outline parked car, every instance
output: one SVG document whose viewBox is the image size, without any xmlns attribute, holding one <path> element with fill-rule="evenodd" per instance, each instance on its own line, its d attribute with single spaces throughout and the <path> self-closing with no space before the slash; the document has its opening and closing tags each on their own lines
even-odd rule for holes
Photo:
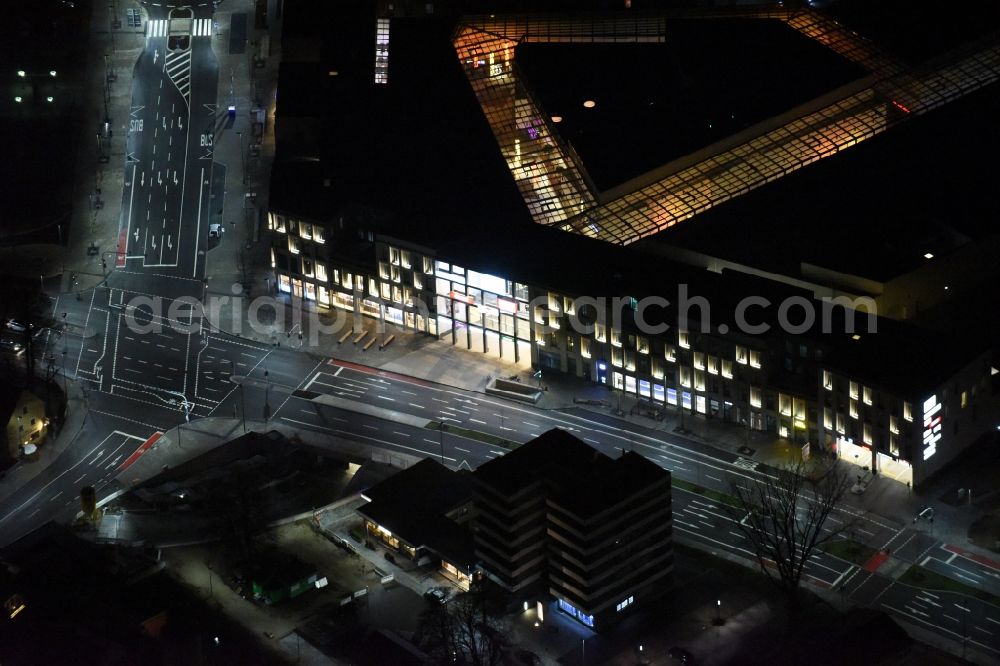
<svg viewBox="0 0 1000 666">
<path fill-rule="evenodd" d="M 693 655 L 686 649 L 679 647 L 673 647 L 669 649 L 668 654 L 672 660 L 680 664 L 690 665 L 695 663 Z"/>
<path fill-rule="evenodd" d="M 0 347 L 3 351 L 11 353 L 15 355 L 20 355 L 23 350 L 22 345 L 12 340 L 10 340 L 5 338 L 0 340 Z"/>
<path fill-rule="evenodd" d="M 431 588 L 425 592 L 424 597 L 429 601 L 440 604 L 444 604 L 447 600 L 447 594 L 439 588 Z"/>
<path fill-rule="evenodd" d="M 220 238 L 223 233 L 224 233 L 224 229 L 221 224 L 217 223 L 213 223 L 209 225 L 209 238 Z"/>
<path fill-rule="evenodd" d="M 27 326 L 21 322 L 15 319 L 11 318 L 11 319 L 6 320 L 5 324 L 7 328 L 13 331 L 18 332 L 23 332 L 27 330 Z"/>
</svg>

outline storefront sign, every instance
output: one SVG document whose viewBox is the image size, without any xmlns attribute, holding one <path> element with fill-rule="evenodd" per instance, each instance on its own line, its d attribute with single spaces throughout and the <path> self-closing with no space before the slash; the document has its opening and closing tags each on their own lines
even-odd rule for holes
<svg viewBox="0 0 1000 666">
<path fill-rule="evenodd" d="M 941 438 L 941 424 L 942 418 L 940 414 L 942 406 L 938 402 L 936 394 L 932 396 L 923 402 L 923 459 L 927 460 L 936 453 L 936 447 Z"/>
</svg>

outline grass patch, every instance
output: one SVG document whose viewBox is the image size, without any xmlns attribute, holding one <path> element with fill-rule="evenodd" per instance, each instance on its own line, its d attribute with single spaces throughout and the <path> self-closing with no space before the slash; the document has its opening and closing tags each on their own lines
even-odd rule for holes
<svg viewBox="0 0 1000 666">
<path fill-rule="evenodd" d="M 961 593 L 993 604 L 1000 607 L 1000 599 L 994 595 L 954 580 L 918 565 L 912 565 L 898 580 L 906 584 L 931 590 Z"/>
<path fill-rule="evenodd" d="M 672 476 L 672 485 L 677 488 L 712 499 L 718 503 L 739 509 L 743 507 L 736 498 L 730 495 L 701 486 Z"/>
<path fill-rule="evenodd" d="M 508 450 L 512 450 L 520 446 L 520 443 L 505 439 L 491 434 L 462 427 L 442 423 L 438 421 L 429 421 L 425 427 L 429 430 L 435 431 L 442 430 L 447 433 L 482 442 Z"/>
<path fill-rule="evenodd" d="M 827 542 L 819 546 L 820 550 L 855 564 L 862 565 L 869 561 L 876 553 L 876 549 L 865 545 L 850 539 L 841 539 Z"/>
</svg>

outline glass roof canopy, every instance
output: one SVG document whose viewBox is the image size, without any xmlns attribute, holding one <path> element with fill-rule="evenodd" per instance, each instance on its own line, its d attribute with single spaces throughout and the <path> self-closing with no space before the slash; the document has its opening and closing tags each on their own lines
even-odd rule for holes
<svg viewBox="0 0 1000 666">
<path fill-rule="evenodd" d="M 728 8 L 654 14 L 626 13 L 586 17 L 569 15 L 473 16 L 463 18 L 454 36 L 454 47 L 534 221 L 617 244 L 632 243 L 882 132 L 897 123 L 930 110 L 996 80 L 1000 74 L 1000 47 L 992 38 L 968 45 L 931 65 L 910 71 L 866 40 L 836 22 L 813 11 Z M 603 193 L 594 187 L 577 155 L 561 140 L 530 90 L 522 81 L 513 54 L 518 42 L 568 43 L 665 42 L 665 23 L 668 18 L 775 18 L 867 69 L 872 74 L 858 83 L 839 89 L 839 97 L 824 96 L 800 108 L 798 113 L 779 116 Z"/>
</svg>

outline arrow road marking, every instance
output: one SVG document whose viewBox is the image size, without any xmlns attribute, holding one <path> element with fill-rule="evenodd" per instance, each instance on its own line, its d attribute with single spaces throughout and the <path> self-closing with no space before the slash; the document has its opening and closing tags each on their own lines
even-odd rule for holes
<svg viewBox="0 0 1000 666">
<path fill-rule="evenodd" d="M 167 245 L 168 249 L 172 249 L 171 235 L 168 235 L 167 238 Z"/>
</svg>

